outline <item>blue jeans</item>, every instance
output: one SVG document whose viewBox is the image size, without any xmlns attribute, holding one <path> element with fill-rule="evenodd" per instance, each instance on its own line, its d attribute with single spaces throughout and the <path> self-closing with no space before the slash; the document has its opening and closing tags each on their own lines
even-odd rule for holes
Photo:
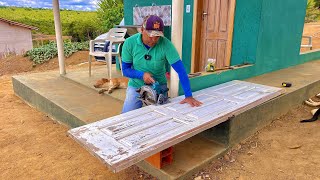
<svg viewBox="0 0 320 180">
<path fill-rule="evenodd" d="M 129 111 L 141 108 L 143 104 L 142 105 L 142 101 L 137 98 L 141 96 L 140 95 L 136 90 L 140 88 L 136 88 L 129 86 L 128 87 L 126 91 L 126 99 L 125 99 L 122 111 L 122 113 L 130 112 Z"/>
<path fill-rule="evenodd" d="M 143 104 L 141 100 L 138 99 L 139 96 L 140 98 L 140 94 L 137 92 L 136 91 L 140 88 L 136 88 L 128 86 L 127 90 L 126 91 L 126 99 L 125 99 L 122 111 L 122 113 L 124 113 L 137 109 L 141 108 Z M 167 84 L 163 84 L 165 85 L 161 85 L 161 88 L 166 88 L 167 86 Z"/>
</svg>

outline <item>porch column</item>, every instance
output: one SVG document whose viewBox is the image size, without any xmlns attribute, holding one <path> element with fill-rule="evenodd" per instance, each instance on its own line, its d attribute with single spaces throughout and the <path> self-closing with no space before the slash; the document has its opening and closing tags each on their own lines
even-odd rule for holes
<svg viewBox="0 0 320 180">
<path fill-rule="evenodd" d="M 176 48 L 180 56 L 181 58 L 182 56 L 182 44 L 183 24 L 183 14 L 184 4 L 184 0 L 172 0 L 172 17 L 171 36 L 171 40 L 173 44 Z M 175 70 L 171 67 L 170 80 L 170 97 L 176 97 L 178 96 L 179 84 L 179 80 L 178 75 Z"/>
<path fill-rule="evenodd" d="M 60 75 L 65 75 L 66 73 L 65 65 L 64 50 L 62 37 L 61 22 L 60 17 L 59 0 L 52 0 L 53 6 L 54 19 L 55 29 L 56 38 L 58 54 L 59 65 L 59 69 Z"/>
</svg>

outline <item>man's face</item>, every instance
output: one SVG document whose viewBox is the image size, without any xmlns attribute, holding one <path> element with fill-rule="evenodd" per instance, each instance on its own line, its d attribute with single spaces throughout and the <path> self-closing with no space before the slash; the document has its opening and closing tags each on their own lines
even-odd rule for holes
<svg viewBox="0 0 320 180">
<path fill-rule="evenodd" d="M 149 46 L 150 47 L 151 47 L 155 46 L 158 41 L 160 37 L 158 36 L 150 37 L 146 30 L 142 28 L 142 37 L 143 43 Z"/>
</svg>

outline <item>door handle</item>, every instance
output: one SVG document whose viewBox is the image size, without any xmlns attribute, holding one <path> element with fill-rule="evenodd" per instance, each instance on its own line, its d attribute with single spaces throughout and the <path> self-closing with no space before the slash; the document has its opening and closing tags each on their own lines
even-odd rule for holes
<svg viewBox="0 0 320 180">
<path fill-rule="evenodd" d="M 202 18 L 204 21 L 205 16 L 209 15 L 208 14 L 207 12 L 203 12 L 202 14 Z"/>
</svg>

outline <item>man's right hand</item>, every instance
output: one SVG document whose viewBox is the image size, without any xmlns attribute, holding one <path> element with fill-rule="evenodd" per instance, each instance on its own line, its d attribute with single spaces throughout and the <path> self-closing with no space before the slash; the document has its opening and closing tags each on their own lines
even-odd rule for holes
<svg viewBox="0 0 320 180">
<path fill-rule="evenodd" d="M 155 81 L 150 73 L 146 72 L 145 72 L 143 76 L 143 81 L 144 79 L 145 84 L 151 84 L 155 83 Z"/>
</svg>

